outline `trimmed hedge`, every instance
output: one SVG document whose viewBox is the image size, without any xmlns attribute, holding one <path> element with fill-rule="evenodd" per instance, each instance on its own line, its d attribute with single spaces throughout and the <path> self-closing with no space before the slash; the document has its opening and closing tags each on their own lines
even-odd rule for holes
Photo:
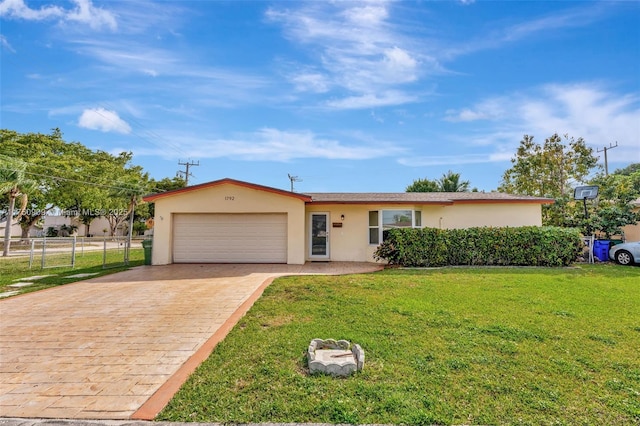
<svg viewBox="0 0 640 426">
<path fill-rule="evenodd" d="M 487 227 L 460 229 L 413 228 L 398 228 L 385 231 L 385 241 L 379 246 L 374 254 L 375 260 L 385 260 L 391 265 L 418 267 L 431 267 L 453 265 L 494 265 L 543 266 L 566 266 L 574 262 L 582 252 L 584 246 L 579 230 L 570 228 L 528 226 L 513 228 L 508 227 L 500 228 Z"/>
</svg>

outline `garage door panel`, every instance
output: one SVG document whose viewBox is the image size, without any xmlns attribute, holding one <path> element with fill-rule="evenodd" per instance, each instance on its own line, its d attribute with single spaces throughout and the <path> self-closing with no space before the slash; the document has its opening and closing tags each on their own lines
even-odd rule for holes
<svg viewBox="0 0 640 426">
<path fill-rule="evenodd" d="M 177 263 L 287 263 L 287 214 L 175 214 L 174 218 L 173 261 Z"/>
</svg>

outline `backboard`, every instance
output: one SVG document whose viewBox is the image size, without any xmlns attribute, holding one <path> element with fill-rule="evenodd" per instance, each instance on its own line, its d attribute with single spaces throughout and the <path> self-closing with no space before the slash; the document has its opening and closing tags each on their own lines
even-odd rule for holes
<svg viewBox="0 0 640 426">
<path fill-rule="evenodd" d="M 574 193 L 574 199 L 576 200 L 593 199 L 597 198 L 599 186 L 581 186 L 575 188 Z"/>
</svg>

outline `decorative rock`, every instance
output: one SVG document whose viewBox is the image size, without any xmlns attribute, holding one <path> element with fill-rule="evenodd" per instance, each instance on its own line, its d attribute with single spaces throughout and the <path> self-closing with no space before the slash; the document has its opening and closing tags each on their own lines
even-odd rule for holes
<svg viewBox="0 0 640 426">
<path fill-rule="evenodd" d="M 36 283 L 32 282 L 18 282 L 14 283 L 7 286 L 13 288 L 19 288 L 33 285 Z"/>
<path fill-rule="evenodd" d="M 41 279 L 52 276 L 54 275 L 37 275 L 39 276 L 34 276 L 17 279 L 14 281 L 32 281 Z"/>
<path fill-rule="evenodd" d="M 0 299 L 3 298 L 9 297 L 17 294 L 21 292 L 18 291 L 10 291 L 6 292 L 0 293 Z"/>
<path fill-rule="evenodd" d="M 80 274 L 70 275 L 62 278 L 81 278 L 93 276 L 99 274 L 97 273 L 78 273 Z"/>
<path fill-rule="evenodd" d="M 320 372 L 336 376 L 347 376 L 356 371 L 362 370 L 364 365 L 364 352 L 360 345 L 354 344 L 352 348 L 350 342 L 343 340 L 337 341 L 333 339 L 321 340 L 323 339 L 313 339 L 308 348 L 308 365 L 311 373 Z"/>
</svg>

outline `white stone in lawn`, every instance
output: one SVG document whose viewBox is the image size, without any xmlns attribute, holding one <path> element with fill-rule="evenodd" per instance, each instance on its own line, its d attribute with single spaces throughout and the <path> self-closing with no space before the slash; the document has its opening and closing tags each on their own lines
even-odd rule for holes
<svg viewBox="0 0 640 426">
<path fill-rule="evenodd" d="M 20 288 L 33 285 L 36 284 L 33 282 L 19 282 L 12 284 L 8 285 L 8 287 L 13 288 Z"/>
<path fill-rule="evenodd" d="M 22 282 L 39 280 L 48 277 L 53 276 L 55 275 L 37 275 L 39 276 L 35 276 L 20 278 L 13 281 L 20 281 Z"/>
<path fill-rule="evenodd" d="M 64 278 L 83 278 L 93 276 L 99 274 L 97 273 L 78 273 L 80 274 L 71 275 L 63 277 Z"/>
</svg>

